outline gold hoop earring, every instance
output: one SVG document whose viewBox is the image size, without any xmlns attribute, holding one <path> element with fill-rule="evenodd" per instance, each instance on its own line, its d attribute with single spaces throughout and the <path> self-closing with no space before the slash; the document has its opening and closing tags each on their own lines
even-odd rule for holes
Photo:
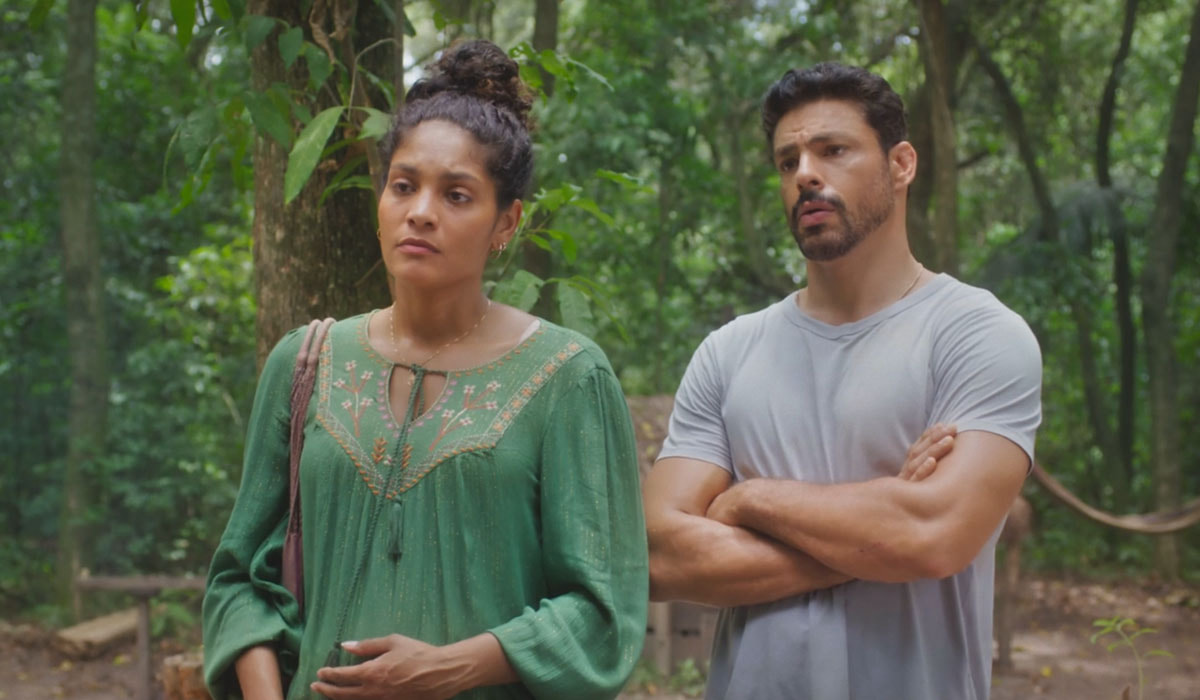
<svg viewBox="0 0 1200 700">
<path fill-rule="evenodd" d="M 381 241 L 381 229 L 379 228 L 377 228 L 376 235 L 377 235 L 377 239 L 380 239 Z"/>
<path fill-rule="evenodd" d="M 507 247 L 507 243 L 502 243 L 497 247 L 492 249 L 492 255 L 493 259 L 498 259 L 503 253 Z"/>
</svg>

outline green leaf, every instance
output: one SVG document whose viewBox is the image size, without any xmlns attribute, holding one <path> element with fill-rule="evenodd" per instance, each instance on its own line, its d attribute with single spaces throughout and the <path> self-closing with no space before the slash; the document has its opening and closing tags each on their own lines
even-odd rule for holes
<svg viewBox="0 0 1200 700">
<path fill-rule="evenodd" d="M 1159 656 L 1169 657 L 1173 658 L 1175 655 L 1171 652 L 1166 650 L 1158 649 L 1147 650 L 1143 655 L 1144 657 Z"/>
<path fill-rule="evenodd" d="M 377 109 L 364 107 L 358 109 L 362 109 L 368 113 L 367 119 L 363 123 L 359 135 L 359 139 L 378 139 L 387 133 L 391 126 L 391 116 L 387 113 Z"/>
<path fill-rule="evenodd" d="M 614 90 L 613 86 L 603 75 L 582 62 L 567 57 L 567 62 L 572 66 L 581 69 L 592 78 L 610 90 Z"/>
<path fill-rule="evenodd" d="M 517 270 L 512 278 L 503 280 L 496 285 L 492 297 L 494 301 L 510 305 L 523 311 L 529 311 L 537 301 L 541 288 L 545 282 L 540 278 L 525 270 Z"/>
<path fill-rule="evenodd" d="M 279 50 L 284 63 L 285 67 L 290 69 L 300 54 L 303 43 L 303 30 L 299 27 L 293 26 L 280 34 L 278 41 Z"/>
<path fill-rule="evenodd" d="M 559 241 L 562 247 L 562 253 L 569 263 L 573 263 L 577 259 L 578 251 L 578 245 L 574 237 L 569 233 L 565 231 L 554 229 L 547 229 L 543 231 L 546 235 Z"/>
<path fill-rule="evenodd" d="M 345 107 L 335 106 L 320 112 L 304 128 L 297 139 L 289 155 L 284 180 L 284 188 L 285 204 L 291 202 L 300 192 L 310 177 L 320 159 L 323 150 Z"/>
<path fill-rule="evenodd" d="M 219 127 L 217 115 L 211 107 L 204 107 L 188 115 L 181 126 L 179 134 L 179 144 L 188 167 L 194 169 L 204 153 L 215 139 Z"/>
<path fill-rule="evenodd" d="M 194 30 L 196 9 L 195 0 L 170 0 L 171 14 L 176 26 L 177 39 L 181 48 L 186 49 L 191 39 Z"/>
<path fill-rule="evenodd" d="M 571 183 L 568 183 L 560 187 L 539 192 L 536 198 L 541 208 L 548 212 L 553 212 L 566 203 L 574 199 L 582 190 L 582 188 Z"/>
<path fill-rule="evenodd" d="M 309 43 L 304 43 L 302 52 L 304 56 L 309 75 L 308 85 L 310 90 L 315 91 L 323 85 L 333 71 L 333 67 L 327 54 L 316 45 Z"/>
<path fill-rule="evenodd" d="M 543 68 L 548 72 L 553 75 L 560 78 L 567 79 L 571 77 L 566 67 L 559 58 L 559 56 L 552 49 L 545 49 L 538 54 L 538 59 Z"/>
<path fill-rule="evenodd" d="M 630 190 L 648 194 L 654 192 L 653 188 L 648 186 L 639 178 L 626 173 L 622 173 L 605 169 L 598 169 L 595 174 L 601 178 L 614 182 Z"/>
<path fill-rule="evenodd" d="M 571 202 L 571 204 L 591 214 L 609 227 L 616 228 L 616 223 L 612 216 L 601 210 L 594 200 L 590 198 L 578 198 Z"/>
<path fill-rule="evenodd" d="M 276 26 L 277 19 L 259 15 L 246 15 L 242 21 L 245 46 L 248 52 L 252 51 L 262 43 Z"/>
<path fill-rule="evenodd" d="M 53 0 L 38 0 L 30 12 L 28 18 L 28 23 L 31 29 L 36 30 L 41 28 L 53 4 Z"/>
<path fill-rule="evenodd" d="M 227 0 L 212 0 L 211 5 L 216 15 L 221 19 L 227 21 L 233 19 L 233 13 Z"/>
<path fill-rule="evenodd" d="M 589 301 L 586 295 L 575 287 L 564 282 L 558 282 L 556 293 L 561 318 L 563 325 L 586 335 L 593 335 L 595 331 L 595 321 Z"/>
<path fill-rule="evenodd" d="M 286 116 L 280 113 L 270 98 L 260 93 L 246 93 L 243 97 L 252 122 L 259 131 L 268 135 L 285 148 L 290 147 L 292 142 L 292 128 Z"/>
</svg>

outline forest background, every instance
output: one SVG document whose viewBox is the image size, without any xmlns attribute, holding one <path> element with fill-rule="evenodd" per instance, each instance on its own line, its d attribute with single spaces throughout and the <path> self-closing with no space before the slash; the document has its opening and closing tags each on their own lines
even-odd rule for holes
<svg viewBox="0 0 1200 700">
<path fill-rule="evenodd" d="M 764 88 L 786 69 L 832 58 L 880 71 L 906 99 L 921 167 L 910 198 L 910 236 L 923 263 L 993 291 L 1031 323 L 1045 355 L 1044 421 L 1037 444 L 1039 461 L 1085 501 L 1113 512 L 1169 510 L 1200 491 L 1200 444 L 1185 438 L 1200 409 L 1200 274 L 1200 161 L 1193 152 L 1200 73 L 1200 3 L 1187 0 L 810 0 L 306 0 L 0 0 L 0 615 L 57 624 L 84 612 L 68 583 L 83 568 L 95 574 L 203 573 L 236 494 L 244 429 L 259 361 L 283 331 L 319 315 L 345 316 L 388 304 L 374 233 L 373 145 L 396 98 L 437 52 L 459 37 L 488 37 L 512 52 L 538 90 L 537 189 L 520 241 L 488 273 L 494 296 L 590 334 L 605 348 L 629 395 L 672 393 L 696 344 L 732 316 L 762 307 L 804 283 L 803 263 L 787 231 L 757 118 Z M 1051 502 L 1032 482 L 1026 490 L 1038 517 L 1026 562 L 1041 571 L 1092 577 L 1200 578 L 1200 530 L 1151 539 L 1090 524 Z M 81 603 L 92 608 L 115 604 L 99 594 Z"/>
</svg>

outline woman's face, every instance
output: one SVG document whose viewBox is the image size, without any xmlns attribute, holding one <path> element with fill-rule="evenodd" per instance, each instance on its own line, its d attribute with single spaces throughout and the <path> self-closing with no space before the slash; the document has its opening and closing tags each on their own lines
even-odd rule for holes
<svg viewBox="0 0 1200 700">
<path fill-rule="evenodd" d="M 385 187 L 377 205 L 382 257 L 390 274 L 400 282 L 423 287 L 445 287 L 481 279 L 489 252 L 507 242 L 513 234 L 521 216 L 521 203 L 518 199 L 502 210 L 497 205 L 495 183 L 486 170 L 487 151 L 469 132 L 449 122 L 433 120 L 423 122 L 410 130 L 392 156 Z"/>
</svg>

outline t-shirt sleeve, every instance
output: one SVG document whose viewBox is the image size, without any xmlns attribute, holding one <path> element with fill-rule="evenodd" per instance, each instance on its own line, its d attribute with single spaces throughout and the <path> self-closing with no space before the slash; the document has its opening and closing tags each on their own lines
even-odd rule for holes
<svg viewBox="0 0 1200 700">
<path fill-rule="evenodd" d="M 496 636 L 512 666 L 533 697 L 590 700 L 616 697 L 638 660 L 645 635 L 648 594 L 648 556 L 632 424 L 619 384 L 610 370 L 599 368 L 590 370 L 556 400 L 541 448 L 540 513 L 542 536 L 542 566 L 548 590 L 548 596 L 513 619 L 489 631 Z"/>
<path fill-rule="evenodd" d="M 955 423 L 959 432 L 978 430 L 990 432 L 1007 438 L 1023 449 L 1032 463 L 1036 431 L 1041 419 L 1041 354 L 1035 337 L 1022 318 L 993 299 L 990 305 L 959 318 L 946 331 L 933 360 L 934 401 L 929 422 Z"/>
<path fill-rule="evenodd" d="M 246 438 L 242 478 L 235 504 L 210 566 L 203 604 L 204 676 L 214 700 L 242 697 L 232 666 L 247 648 L 261 644 L 275 646 L 284 676 L 294 671 L 301 626 L 297 601 L 281 583 L 281 566 L 288 507 L 291 376 L 303 334 L 302 329 L 288 333 L 269 355 L 258 384 Z"/>
<path fill-rule="evenodd" d="M 723 415 L 725 389 L 718 359 L 718 335 L 710 334 L 696 351 L 690 361 L 676 394 L 674 405 L 669 421 L 668 434 L 658 458 L 683 457 L 705 461 L 732 472 L 731 452 Z"/>
</svg>

